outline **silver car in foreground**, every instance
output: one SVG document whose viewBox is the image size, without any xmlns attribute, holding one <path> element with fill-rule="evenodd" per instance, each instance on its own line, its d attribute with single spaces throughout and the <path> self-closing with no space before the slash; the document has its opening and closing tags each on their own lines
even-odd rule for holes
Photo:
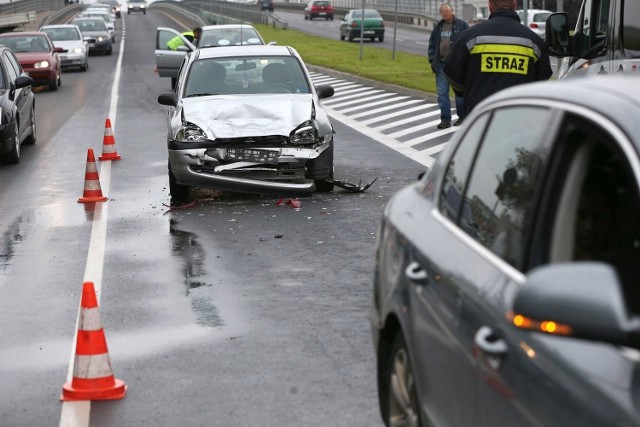
<svg viewBox="0 0 640 427">
<path fill-rule="evenodd" d="M 396 426 L 640 426 L 640 120 L 640 86 L 637 76 L 572 79 L 522 85 L 499 92 L 473 110 L 447 148 L 420 180 L 395 194 L 385 208 L 377 242 L 371 320 L 376 355 L 381 415 L 387 425 Z"/>
<path fill-rule="evenodd" d="M 187 198 L 189 186 L 207 187 L 226 191 L 277 194 L 307 194 L 316 191 L 329 191 L 333 189 L 333 142 L 334 129 L 320 100 L 334 94 L 332 86 L 313 86 L 305 66 L 298 53 L 292 47 L 263 45 L 197 49 L 185 58 L 174 92 L 166 92 L 159 95 L 158 103 L 169 106 L 168 119 L 169 180 L 172 199 Z"/>
</svg>

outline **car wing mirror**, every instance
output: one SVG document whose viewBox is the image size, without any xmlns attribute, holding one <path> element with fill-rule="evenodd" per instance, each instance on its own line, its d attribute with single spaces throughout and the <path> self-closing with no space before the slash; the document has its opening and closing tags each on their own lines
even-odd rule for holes
<svg viewBox="0 0 640 427">
<path fill-rule="evenodd" d="M 319 98 L 322 99 L 328 98 L 334 95 L 334 88 L 330 85 L 318 85 L 320 86 L 315 86 L 316 94 L 317 92 Z"/>
<path fill-rule="evenodd" d="M 61 47 L 56 47 L 52 50 L 55 52 L 60 53 L 64 53 L 68 52 L 68 50 Z"/>
<path fill-rule="evenodd" d="M 162 105 L 170 106 L 175 107 L 177 104 L 177 94 L 174 92 L 162 92 L 158 97 L 158 103 Z"/>
<path fill-rule="evenodd" d="M 569 34 L 567 14 L 563 12 L 561 13 L 553 13 L 548 16 L 546 20 L 545 37 L 550 49 L 550 55 L 556 57 L 565 57 L 570 55 L 570 38 Z"/>
<path fill-rule="evenodd" d="M 506 315 L 516 327 L 540 333 L 563 336 L 567 336 L 595 341 L 601 341 L 616 345 L 621 345 L 640 349 L 640 316 L 631 314 L 627 307 L 621 285 L 615 269 L 611 265 L 600 262 L 573 262 L 551 264 L 533 269 L 529 274 L 526 282 L 518 291 L 514 299 L 512 312 Z"/>
</svg>

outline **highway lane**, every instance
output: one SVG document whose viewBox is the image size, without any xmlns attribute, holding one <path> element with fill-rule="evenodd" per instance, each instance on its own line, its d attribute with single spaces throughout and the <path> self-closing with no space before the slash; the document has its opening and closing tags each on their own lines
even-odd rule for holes
<svg viewBox="0 0 640 427">
<path fill-rule="evenodd" d="M 169 81 L 154 74 L 153 46 L 156 26 L 177 26 L 175 21 L 152 11 L 146 15 L 123 15 L 126 29 L 114 127 L 116 147 L 123 160 L 112 163 L 108 191 L 108 220 L 100 302 L 114 373 L 130 386 L 125 400 L 91 404 L 92 426 L 152 425 L 379 426 L 374 359 L 367 317 L 376 229 L 381 212 L 392 193 L 415 179 L 425 167 L 336 121 L 336 177 L 352 181 L 380 178 L 364 195 L 338 191 L 302 198 L 300 210 L 276 205 L 276 197 L 222 194 L 204 190 L 196 192 L 196 207 L 169 211 L 164 109 L 156 103 L 157 94 L 169 88 Z M 100 153 L 120 45 L 111 57 L 92 56 L 89 72 L 64 73 L 60 91 L 37 93 L 39 142 L 25 149 L 22 164 L 0 166 L 0 330 L 1 425 L 52 425 L 60 420 L 61 406 L 58 399 L 68 368 L 93 215 L 88 206 L 76 203 L 82 192 L 87 148 Z"/>
</svg>

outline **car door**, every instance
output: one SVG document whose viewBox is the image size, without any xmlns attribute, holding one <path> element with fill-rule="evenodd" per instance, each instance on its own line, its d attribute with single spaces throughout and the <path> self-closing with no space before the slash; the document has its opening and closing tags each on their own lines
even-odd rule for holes
<svg viewBox="0 0 640 427">
<path fill-rule="evenodd" d="M 20 116 L 24 118 L 29 118 L 29 120 L 23 120 L 22 119 L 20 133 L 26 132 L 26 128 L 30 125 L 32 101 L 31 98 L 32 89 L 31 86 L 15 89 L 14 99 L 13 99 Z M 17 77 L 27 75 L 23 70 L 18 60 L 12 52 L 6 51 L 4 53 L 4 61 L 7 66 L 7 71 L 10 83 L 14 83 Z"/>
<path fill-rule="evenodd" d="M 507 315 L 513 294 L 520 285 L 514 283 L 507 286 L 494 304 L 496 316 L 486 319 L 483 325 L 487 339 L 476 334 L 476 343 L 485 360 L 477 365 L 479 384 L 479 418 L 484 426 L 511 425 L 568 426 L 640 426 L 640 352 L 607 344 L 567 337 L 536 334 L 516 328 Z M 628 309 L 640 313 L 640 296 L 637 290 L 640 255 L 637 248 L 640 234 L 640 222 L 637 213 L 640 208 L 639 178 L 631 171 L 640 169 L 637 157 L 631 144 L 620 146 L 621 134 L 609 120 L 570 106 L 563 105 L 554 107 L 553 120 L 560 120 L 560 127 L 546 126 L 539 120 L 534 120 L 553 140 L 553 161 L 547 171 L 543 191 L 545 202 L 538 205 L 535 229 L 531 234 L 529 256 L 531 267 L 551 263 L 587 260 L 607 262 L 615 267 L 626 291 Z M 631 153 L 635 165 L 631 167 L 626 153 Z M 492 355 L 489 346 L 499 349 Z"/>
<path fill-rule="evenodd" d="M 169 77 L 176 78 L 183 60 L 187 53 L 197 48 L 190 42 L 179 32 L 171 28 L 163 27 L 158 27 L 156 31 L 156 43 L 155 56 L 158 73 L 160 77 Z M 177 50 L 173 50 L 167 47 L 167 42 L 177 36 L 181 38 L 184 46 L 180 46 Z"/>
<path fill-rule="evenodd" d="M 423 218 L 417 218 L 416 225 L 421 224 L 410 238 L 415 250 L 405 273 L 409 281 L 422 274 L 428 278 L 425 283 L 415 281 L 411 298 L 411 340 L 415 346 L 414 368 L 417 373 L 421 402 L 434 425 L 466 426 L 479 424 L 479 416 L 484 410 L 479 403 L 496 400 L 503 411 L 504 425 L 533 425 L 510 398 L 510 392 L 504 385 L 485 373 L 483 366 L 499 364 L 503 349 L 496 337 L 500 335 L 504 315 L 502 300 L 504 294 L 517 287 L 524 277 L 520 271 L 524 258 L 524 247 L 535 208 L 534 197 L 540 185 L 540 172 L 548 157 L 546 146 L 548 126 L 530 126 L 531 122 L 551 124 L 552 110 L 542 107 L 519 106 L 515 108 L 500 108 L 477 117 L 465 131 L 450 158 L 439 172 L 437 209 L 430 209 Z M 485 399 L 482 394 L 490 394 L 496 398 Z"/>
</svg>

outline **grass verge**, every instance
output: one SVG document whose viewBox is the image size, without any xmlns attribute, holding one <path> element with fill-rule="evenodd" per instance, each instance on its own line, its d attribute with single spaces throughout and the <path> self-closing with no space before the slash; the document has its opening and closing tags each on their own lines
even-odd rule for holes
<svg viewBox="0 0 640 427">
<path fill-rule="evenodd" d="M 406 53 L 396 51 L 394 60 L 392 51 L 375 46 L 377 42 L 363 42 L 362 59 L 360 53 L 360 44 L 358 40 L 354 42 L 339 41 L 336 33 L 336 41 L 288 29 L 275 28 L 271 26 L 254 24 L 266 42 L 276 41 L 280 45 L 287 45 L 295 48 L 306 63 L 317 66 L 353 74 L 377 81 L 432 93 L 436 93 L 435 77 L 429 65 L 426 54 L 420 55 Z"/>
</svg>

